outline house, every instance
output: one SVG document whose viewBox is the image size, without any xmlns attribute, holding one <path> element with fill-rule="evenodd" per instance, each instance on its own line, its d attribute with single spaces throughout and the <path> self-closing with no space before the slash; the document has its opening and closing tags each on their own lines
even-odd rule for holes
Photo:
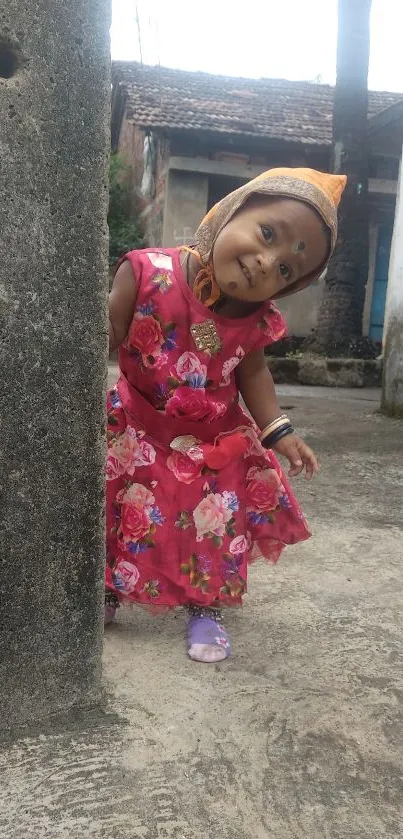
<svg viewBox="0 0 403 839">
<path fill-rule="evenodd" d="M 153 246 L 173 246 L 192 242 L 195 230 L 207 210 L 224 195 L 266 169 L 275 166 L 306 166 L 326 170 L 330 168 L 333 87 L 314 83 L 267 79 L 256 80 L 224 77 L 143 65 L 133 62 L 114 62 L 112 73 L 112 150 L 120 152 L 131 166 L 133 204 L 140 213 L 148 242 Z M 370 141 L 370 238 L 369 271 L 362 333 L 379 341 L 382 337 L 389 255 L 394 216 L 399 162 L 403 138 L 403 94 L 370 91 L 368 125 Z M 282 305 L 292 335 L 307 335 L 315 326 L 323 285 L 319 282 L 295 298 L 289 297 Z"/>
</svg>

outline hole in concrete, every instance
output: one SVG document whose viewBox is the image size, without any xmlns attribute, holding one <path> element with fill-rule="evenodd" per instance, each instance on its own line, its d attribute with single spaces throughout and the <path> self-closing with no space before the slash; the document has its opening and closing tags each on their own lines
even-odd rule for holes
<svg viewBox="0 0 403 839">
<path fill-rule="evenodd" d="M 0 37 L 0 78 L 8 79 L 14 76 L 22 66 L 23 62 L 20 50 L 7 41 Z"/>
</svg>

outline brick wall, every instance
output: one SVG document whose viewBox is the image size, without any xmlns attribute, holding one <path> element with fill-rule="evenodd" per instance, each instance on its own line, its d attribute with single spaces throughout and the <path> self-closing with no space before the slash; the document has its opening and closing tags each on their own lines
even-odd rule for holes
<svg viewBox="0 0 403 839">
<path fill-rule="evenodd" d="M 169 154 L 169 141 L 155 132 L 149 133 L 131 123 L 127 120 L 123 120 L 119 141 L 119 152 L 130 167 L 129 173 L 131 192 L 131 206 L 133 214 L 138 218 L 145 237 L 146 243 L 150 246 L 160 246 L 162 241 L 163 217 L 165 201 Z"/>
</svg>

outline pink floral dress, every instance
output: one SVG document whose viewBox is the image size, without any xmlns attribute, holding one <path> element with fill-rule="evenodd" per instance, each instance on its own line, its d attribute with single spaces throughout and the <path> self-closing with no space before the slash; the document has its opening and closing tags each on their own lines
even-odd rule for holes
<svg viewBox="0 0 403 839">
<path fill-rule="evenodd" d="M 248 317 L 233 320 L 214 313 L 194 297 L 183 274 L 177 249 L 147 250 L 127 253 L 136 278 L 139 298 L 127 338 L 119 351 L 120 379 L 108 394 L 107 518 L 107 550 L 106 587 L 120 599 L 159 609 L 181 605 L 239 604 L 247 586 L 247 563 L 261 557 L 276 563 L 284 546 L 306 539 L 310 533 L 285 476 L 274 455 L 260 446 L 255 426 L 239 405 L 234 369 L 249 352 L 277 340 L 285 334 L 286 326 L 278 310 L 270 302 Z"/>
</svg>

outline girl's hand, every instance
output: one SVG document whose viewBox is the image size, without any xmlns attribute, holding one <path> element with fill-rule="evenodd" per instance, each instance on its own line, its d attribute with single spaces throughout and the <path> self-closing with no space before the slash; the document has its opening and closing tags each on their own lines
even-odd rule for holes
<svg viewBox="0 0 403 839">
<path fill-rule="evenodd" d="M 301 473 L 305 469 L 307 479 L 310 480 L 319 470 L 319 463 L 314 453 L 297 435 L 291 434 L 284 437 L 277 443 L 273 447 L 275 452 L 285 457 L 289 462 L 291 467 L 288 474 L 293 477 Z"/>
</svg>

